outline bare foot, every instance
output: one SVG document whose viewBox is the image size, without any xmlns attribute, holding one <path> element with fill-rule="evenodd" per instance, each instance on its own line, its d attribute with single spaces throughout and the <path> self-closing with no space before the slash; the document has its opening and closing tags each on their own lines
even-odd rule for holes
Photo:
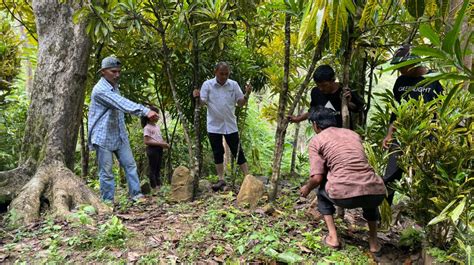
<svg viewBox="0 0 474 265">
<path fill-rule="evenodd" d="M 329 247 L 335 249 L 340 249 L 341 247 L 340 243 L 337 237 L 332 237 L 329 235 L 325 235 L 322 239 L 324 244 Z"/>
<path fill-rule="evenodd" d="M 378 242 L 378 240 L 373 240 L 369 239 L 369 248 L 370 252 L 375 253 L 379 253 L 381 251 L 382 247 Z"/>
</svg>

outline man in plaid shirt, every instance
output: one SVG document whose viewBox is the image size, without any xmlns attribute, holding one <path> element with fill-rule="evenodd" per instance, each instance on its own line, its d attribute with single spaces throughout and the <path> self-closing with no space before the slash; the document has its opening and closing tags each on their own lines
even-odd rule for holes
<svg viewBox="0 0 474 265">
<path fill-rule="evenodd" d="M 115 186 L 114 176 L 112 171 L 113 161 L 113 154 L 115 154 L 125 172 L 128 185 L 129 195 L 132 200 L 139 201 L 142 197 L 136 164 L 131 150 L 124 118 L 124 113 L 130 113 L 139 116 L 146 116 L 151 119 L 158 119 L 157 113 L 141 105 L 131 101 L 121 96 L 118 89 L 121 69 L 121 63 L 116 57 L 105 57 L 102 62 L 100 72 L 102 76 L 93 89 L 88 117 L 88 124 L 89 146 L 96 150 L 99 168 L 100 191 L 102 200 L 106 202 L 113 202 L 114 198 Z"/>
</svg>

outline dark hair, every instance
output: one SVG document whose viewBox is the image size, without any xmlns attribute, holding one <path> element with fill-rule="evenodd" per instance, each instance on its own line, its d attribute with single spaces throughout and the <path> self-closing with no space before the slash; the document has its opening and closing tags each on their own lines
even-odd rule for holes
<svg viewBox="0 0 474 265">
<path fill-rule="evenodd" d="M 318 127 L 322 130 L 323 130 L 329 127 L 336 127 L 337 125 L 336 117 L 336 112 L 332 109 L 327 108 L 320 106 L 316 107 L 312 107 L 309 112 L 309 115 L 308 120 L 313 123 L 316 123 Z"/>
<path fill-rule="evenodd" d="M 146 116 L 141 116 L 141 123 L 142 127 L 144 127 L 148 124 L 149 120 L 150 119 Z M 158 108 L 157 108 L 154 106 L 149 106 L 148 108 L 153 111 L 157 112 L 157 113 L 159 112 Z"/>
<path fill-rule="evenodd" d="M 313 75 L 313 80 L 317 83 L 327 81 L 334 81 L 335 79 L 335 72 L 331 66 L 327 65 L 320 65 L 315 71 Z"/>
<path fill-rule="evenodd" d="M 220 61 L 222 62 L 218 62 L 215 66 L 214 70 L 217 70 L 221 68 L 222 67 L 224 67 L 230 70 L 230 66 L 229 63 L 228 63 L 224 61 Z"/>
</svg>

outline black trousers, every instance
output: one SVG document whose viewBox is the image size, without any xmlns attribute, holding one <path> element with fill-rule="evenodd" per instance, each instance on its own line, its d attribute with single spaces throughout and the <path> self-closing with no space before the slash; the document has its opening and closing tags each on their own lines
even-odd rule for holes
<svg viewBox="0 0 474 265">
<path fill-rule="evenodd" d="M 398 165 L 398 160 L 402 152 L 401 151 L 398 143 L 395 142 L 391 144 L 390 148 L 390 152 L 389 156 L 386 170 L 383 178 L 385 186 L 387 187 L 387 194 L 388 192 L 387 199 L 389 205 L 392 205 L 395 191 L 391 187 L 390 189 L 390 184 L 402 178 L 403 171 Z"/>
<path fill-rule="evenodd" d="M 335 212 L 335 205 L 340 207 L 349 209 L 358 208 L 362 208 L 363 212 L 363 217 L 368 221 L 377 221 L 379 218 L 378 206 L 381 204 L 385 197 L 385 195 L 366 195 L 360 196 L 344 199 L 331 199 L 327 193 L 325 187 L 325 183 L 322 183 L 319 188 L 317 193 L 318 199 L 318 208 L 319 212 L 323 215 L 333 215 Z"/>
<path fill-rule="evenodd" d="M 228 134 L 224 134 L 208 133 L 208 137 L 213 151 L 214 160 L 215 164 L 222 164 L 224 160 L 224 152 L 225 154 L 224 147 L 222 141 L 222 137 L 224 137 L 226 141 L 230 148 L 232 154 L 235 158 L 237 156 L 237 165 L 245 164 L 246 160 L 242 147 L 238 148 L 240 142 L 238 132 Z M 238 149 L 238 156 L 237 153 L 237 148 Z"/>
<path fill-rule="evenodd" d="M 149 163 L 149 179 L 151 188 L 156 188 L 157 186 L 161 186 L 161 177 L 160 172 L 163 154 L 163 149 L 162 147 L 154 146 L 147 146 L 147 147 L 146 151 Z"/>
</svg>

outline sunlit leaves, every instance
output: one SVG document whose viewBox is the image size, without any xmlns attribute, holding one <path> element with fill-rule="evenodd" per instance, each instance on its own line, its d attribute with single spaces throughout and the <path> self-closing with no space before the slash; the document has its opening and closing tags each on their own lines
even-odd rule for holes
<svg viewBox="0 0 474 265">
<path fill-rule="evenodd" d="M 302 45 L 310 36 L 314 36 L 312 40 L 316 44 L 322 33 L 323 28 L 326 24 L 329 29 L 329 36 L 330 40 L 329 43 L 331 51 L 334 53 L 340 48 L 349 18 L 349 14 L 354 14 L 356 10 L 354 3 L 350 0 L 311 0 L 306 3 L 306 8 L 303 16 L 298 39 L 298 44 Z"/>
<path fill-rule="evenodd" d="M 226 43 L 230 41 L 233 37 L 235 33 L 235 28 L 232 26 L 236 23 L 231 19 L 230 14 L 233 10 L 228 6 L 227 1 L 219 0 L 207 0 L 204 6 L 196 11 L 196 13 L 200 18 L 200 22 L 196 23 L 195 26 L 205 26 L 206 30 L 204 32 L 202 36 L 203 42 L 211 46 L 213 50 L 223 50 Z"/>
<path fill-rule="evenodd" d="M 375 14 L 375 12 L 379 4 L 377 0 L 368 0 L 365 4 L 362 13 L 361 17 L 359 21 L 359 26 L 362 30 L 363 29 L 368 25 L 371 24 L 375 24 L 373 22 L 373 17 Z"/>
</svg>

